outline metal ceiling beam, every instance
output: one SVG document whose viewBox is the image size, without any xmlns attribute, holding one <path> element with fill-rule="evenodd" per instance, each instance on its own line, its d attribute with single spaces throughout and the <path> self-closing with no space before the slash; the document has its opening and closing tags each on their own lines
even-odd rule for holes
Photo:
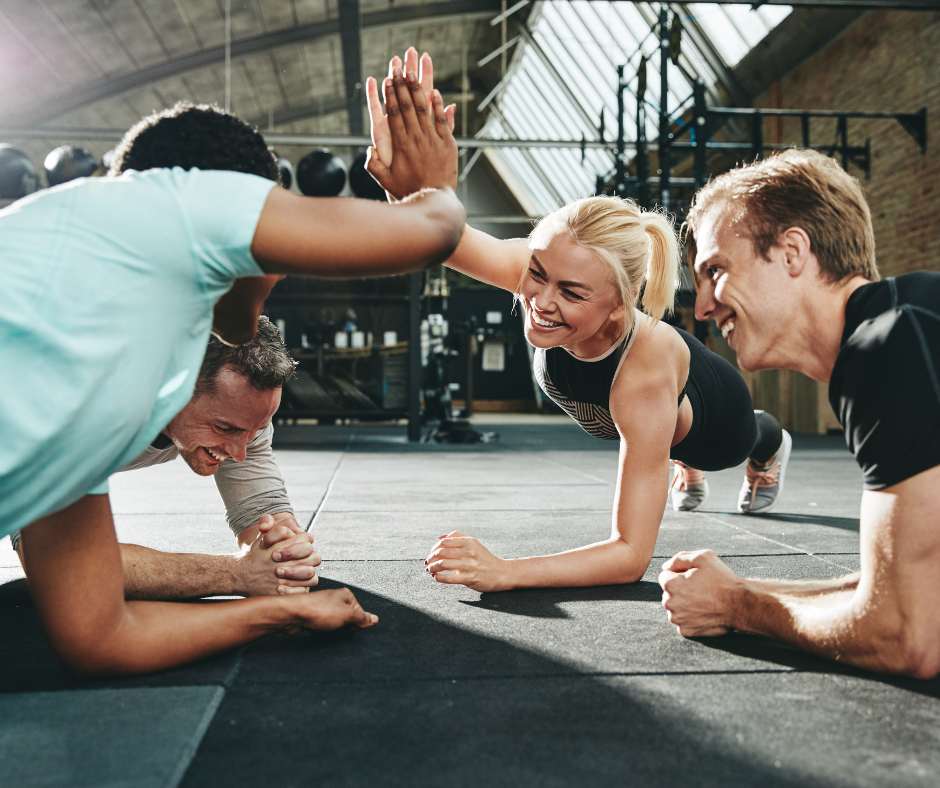
<svg viewBox="0 0 940 788">
<path fill-rule="evenodd" d="M 348 126 L 351 135 L 361 135 L 364 128 L 362 102 L 362 68 L 361 13 L 359 0 L 344 0 L 338 4 L 341 47 L 342 52 Z"/>
<path fill-rule="evenodd" d="M 804 8 L 870 9 L 910 10 L 921 11 L 940 11 L 940 0 L 703 0 L 709 4 L 722 5 L 741 5 L 756 8 L 763 6 L 783 5 Z"/>
<path fill-rule="evenodd" d="M 344 96 L 330 96 L 297 105 L 286 106 L 265 114 L 245 118 L 246 121 L 262 130 L 269 129 L 275 126 L 281 126 L 300 121 L 326 116 L 348 109 L 348 97 Z M 437 81 L 437 86 L 447 104 L 462 92 L 460 83 L 453 80 Z M 360 102 L 360 111 L 364 101 L 361 93 L 358 98 Z M 364 134 L 364 128 L 358 134 Z"/>
<path fill-rule="evenodd" d="M 9 123 L 19 126 L 35 126 L 92 103 L 197 69 L 221 63 L 225 61 L 225 45 L 219 45 L 117 76 L 70 87 L 62 92 L 31 107 L 26 107 L 12 113 L 3 113 L 2 117 Z M 500 0 L 439 0 L 420 5 L 396 6 L 362 15 L 361 25 L 363 29 L 379 28 L 421 20 L 443 21 L 449 18 L 481 17 L 488 18 L 501 10 Z M 231 57 L 235 59 L 286 45 L 304 43 L 341 32 L 339 17 L 324 21 L 287 28 L 233 41 L 231 45 Z"/>
</svg>

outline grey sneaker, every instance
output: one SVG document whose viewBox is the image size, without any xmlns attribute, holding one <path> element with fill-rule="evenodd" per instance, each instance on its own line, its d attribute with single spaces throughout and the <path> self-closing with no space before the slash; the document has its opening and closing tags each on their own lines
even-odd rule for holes
<svg viewBox="0 0 940 788">
<path fill-rule="evenodd" d="M 703 504 L 708 496 L 709 488 L 703 471 L 696 469 L 674 460 L 673 465 L 673 475 L 670 486 L 670 501 L 673 511 L 693 511 Z"/>
<path fill-rule="evenodd" d="M 792 438 L 787 431 L 783 429 L 781 445 L 776 454 L 763 466 L 749 460 L 746 467 L 744 480 L 738 497 L 738 512 L 746 514 L 761 514 L 771 511 L 783 489 L 785 476 L 792 448 Z"/>
</svg>

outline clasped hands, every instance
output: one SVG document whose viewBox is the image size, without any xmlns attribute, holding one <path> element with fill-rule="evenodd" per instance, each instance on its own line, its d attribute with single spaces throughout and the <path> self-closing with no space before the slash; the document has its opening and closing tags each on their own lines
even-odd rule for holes
<svg viewBox="0 0 940 788">
<path fill-rule="evenodd" d="M 236 561 L 237 586 L 245 596 L 304 593 L 318 583 L 317 569 L 322 561 L 314 546 L 314 537 L 302 529 L 290 512 L 263 515 L 252 527 L 253 531 L 243 542 L 244 546 Z"/>
</svg>

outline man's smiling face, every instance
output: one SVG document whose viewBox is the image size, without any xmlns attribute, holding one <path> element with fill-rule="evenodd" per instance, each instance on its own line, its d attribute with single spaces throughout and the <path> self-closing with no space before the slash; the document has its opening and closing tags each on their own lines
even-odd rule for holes
<svg viewBox="0 0 940 788">
<path fill-rule="evenodd" d="M 260 390 L 251 385 L 248 379 L 229 367 L 224 367 L 216 374 L 214 390 L 197 394 L 163 431 L 173 442 L 188 465 L 199 475 L 213 475 L 225 459 L 232 459 L 240 463 L 245 458 L 248 444 L 256 434 L 268 424 L 279 406 L 282 388 Z"/>
<path fill-rule="evenodd" d="M 788 330 L 798 294 L 796 279 L 788 274 L 786 266 L 786 251 L 779 245 L 771 248 L 766 259 L 758 254 L 743 221 L 732 221 L 726 206 L 720 203 L 704 215 L 695 230 L 696 257 L 693 264 L 696 283 L 695 316 L 700 321 L 713 320 L 736 355 L 739 366 L 747 371 L 779 366 L 783 357 L 778 351 L 787 345 Z"/>
</svg>

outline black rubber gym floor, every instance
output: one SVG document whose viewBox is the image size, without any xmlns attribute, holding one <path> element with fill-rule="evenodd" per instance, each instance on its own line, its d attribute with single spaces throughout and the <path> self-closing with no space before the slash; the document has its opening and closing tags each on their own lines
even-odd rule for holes
<svg viewBox="0 0 940 788">
<path fill-rule="evenodd" d="M 105 682 L 78 681 L 58 666 L 37 625 L 8 540 L 0 544 L 0 665 L 0 785 L 284 786 L 317 784 L 475 785 L 936 785 L 940 768 L 940 683 L 871 676 L 836 666 L 762 639 L 738 635 L 698 641 L 681 640 L 665 620 L 655 579 L 660 563 L 678 549 L 713 547 L 739 572 L 768 577 L 830 577 L 857 568 L 860 474 L 838 438 L 798 438 L 784 493 L 774 515 L 753 519 L 732 514 L 741 471 L 709 475 L 712 493 L 703 512 L 666 515 L 653 564 L 643 581 L 633 586 L 486 594 L 436 584 L 424 573 L 423 558 L 439 533 L 456 528 L 479 537 L 497 553 L 508 556 L 563 549 L 601 538 L 607 533 L 617 446 L 586 437 L 567 419 L 520 417 L 479 424 L 501 434 L 497 443 L 473 446 L 406 445 L 400 428 L 317 428 L 282 433 L 278 456 L 299 514 L 314 523 L 324 561 L 322 586 L 349 585 L 382 622 L 370 632 L 269 638 L 197 665 L 147 677 Z M 126 541 L 185 551 L 228 551 L 232 547 L 215 487 L 177 463 L 112 479 L 119 534 Z"/>
</svg>

